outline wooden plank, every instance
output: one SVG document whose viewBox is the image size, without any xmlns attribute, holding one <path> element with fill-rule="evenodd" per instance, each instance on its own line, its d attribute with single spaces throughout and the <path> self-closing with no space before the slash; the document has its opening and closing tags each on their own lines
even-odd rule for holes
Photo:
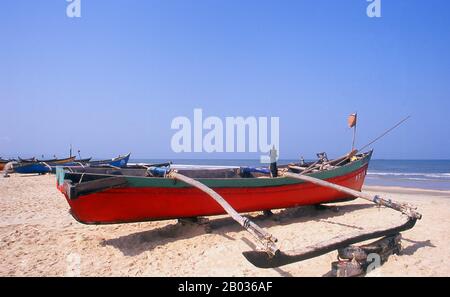
<svg viewBox="0 0 450 297">
<path fill-rule="evenodd" d="M 91 181 L 83 182 L 75 184 L 69 184 L 67 193 L 70 199 L 75 199 L 82 195 L 85 195 L 103 191 L 113 188 L 127 186 L 127 178 L 120 176 L 114 176 L 116 177 L 111 177 L 99 179 Z"/>
</svg>

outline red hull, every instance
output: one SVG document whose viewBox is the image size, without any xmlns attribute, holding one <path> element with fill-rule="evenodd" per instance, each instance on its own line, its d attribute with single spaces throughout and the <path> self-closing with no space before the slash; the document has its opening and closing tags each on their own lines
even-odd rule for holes
<svg viewBox="0 0 450 297">
<path fill-rule="evenodd" d="M 72 215 L 79 221 L 85 223 L 114 223 L 131 222 L 201 216 L 207 216 L 225 214 L 224 210 L 212 199 L 206 194 L 195 188 L 166 188 L 148 187 L 146 188 L 116 188 L 80 197 L 76 199 L 70 199 L 65 195 L 67 200 L 71 207 Z M 231 206 L 239 212 L 248 212 L 272 209 L 286 208 L 305 205 L 312 205 L 320 203 L 339 201 L 350 197 L 335 190 L 318 186 L 310 183 L 293 184 L 274 187 L 238 188 L 215 188 L 214 190 L 224 197 Z M 357 170 L 345 175 L 329 179 L 328 181 L 357 190 L 361 190 L 365 177 L 368 164 Z"/>
</svg>

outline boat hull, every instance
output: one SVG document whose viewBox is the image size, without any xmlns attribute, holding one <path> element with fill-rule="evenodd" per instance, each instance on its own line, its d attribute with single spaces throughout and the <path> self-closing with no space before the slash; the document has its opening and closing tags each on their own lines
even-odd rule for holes
<svg viewBox="0 0 450 297">
<path fill-rule="evenodd" d="M 98 166 L 107 165 L 115 167 L 126 167 L 130 157 L 130 154 L 126 154 L 128 155 L 123 156 L 108 160 L 94 161 L 89 162 L 89 165 L 92 166 Z"/>
<path fill-rule="evenodd" d="M 14 173 L 27 174 L 40 174 L 51 173 L 54 167 L 59 165 L 63 165 L 74 164 L 75 157 L 68 157 L 70 158 L 61 159 L 47 160 L 52 162 L 36 161 L 23 161 L 18 163 L 13 166 Z"/>
<path fill-rule="evenodd" d="M 116 167 L 121 167 L 126 166 L 129 160 L 130 154 L 127 155 L 122 157 L 115 158 L 110 160 L 98 161 L 94 161 L 90 162 L 91 158 L 77 161 L 74 157 L 58 161 L 53 163 L 37 162 L 30 162 L 20 163 L 14 167 L 14 172 L 22 174 L 36 174 L 55 173 L 58 166 L 67 167 L 80 166 L 83 162 L 85 165 L 92 166 L 106 165 Z"/>
<path fill-rule="evenodd" d="M 25 164 L 30 163 L 44 163 L 53 165 L 60 164 L 64 164 L 69 163 L 74 161 L 76 157 L 67 157 L 69 158 L 59 159 L 44 160 L 34 159 L 23 159 L 19 158 L 19 163 Z"/>
<path fill-rule="evenodd" d="M 130 186 L 120 187 L 80 196 L 74 199 L 68 195 L 67 184 L 59 183 L 59 188 L 64 194 L 71 208 L 71 213 L 78 221 L 88 224 L 99 224 L 133 222 L 202 216 L 224 215 L 225 211 L 217 203 L 206 194 L 198 189 L 173 180 L 163 179 L 164 183 L 159 187 L 155 178 L 144 178 L 135 180 L 129 180 Z M 335 190 L 318 186 L 313 184 L 282 177 L 273 179 L 241 179 L 239 184 L 235 186 L 231 183 L 227 184 L 223 181 L 211 180 L 202 181 L 211 187 L 219 194 L 239 213 L 293 207 L 345 200 L 351 197 Z M 344 170 L 338 170 L 334 172 L 320 173 L 324 180 L 356 190 L 361 190 L 366 174 L 370 155 L 365 161 Z"/>
<path fill-rule="evenodd" d="M 43 174 L 51 172 L 51 167 L 48 166 L 41 163 L 32 163 L 28 164 L 25 164 L 17 165 L 13 168 L 15 173 L 26 174 Z"/>
</svg>

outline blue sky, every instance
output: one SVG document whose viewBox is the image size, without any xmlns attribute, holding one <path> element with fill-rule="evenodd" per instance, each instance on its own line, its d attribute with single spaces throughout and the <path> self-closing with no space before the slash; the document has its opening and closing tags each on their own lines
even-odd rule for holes
<svg viewBox="0 0 450 297">
<path fill-rule="evenodd" d="M 171 151 L 170 140 L 175 131 L 170 128 L 172 118 L 179 116 L 193 117 L 193 108 L 202 108 L 205 116 L 280 116 L 280 145 L 282 158 L 313 157 L 316 152 L 327 151 L 331 156 L 342 155 L 350 149 L 352 133 L 346 126 L 346 116 L 357 110 L 359 117 L 357 144 L 363 145 L 406 115 L 413 115 L 408 122 L 375 145 L 375 158 L 434 159 L 450 159 L 450 3 L 445 0 L 382 0 L 382 17 L 377 19 L 366 17 L 366 0 L 295 0 L 291 1 L 245 0 L 81 0 L 82 18 L 70 19 L 65 14 L 67 2 L 63 0 L 36 1 L 7 0 L 0 3 L 0 95 L 3 123 L 0 127 L 0 156 L 65 155 L 71 142 L 84 156 L 107 157 L 131 151 L 135 158 L 257 158 L 260 154 L 176 154 Z"/>
</svg>

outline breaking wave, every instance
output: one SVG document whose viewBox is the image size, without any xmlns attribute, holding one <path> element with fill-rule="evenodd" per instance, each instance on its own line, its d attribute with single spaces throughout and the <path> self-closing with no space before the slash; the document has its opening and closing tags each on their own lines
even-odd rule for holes
<svg viewBox="0 0 450 297">
<path fill-rule="evenodd" d="M 431 173 L 409 172 L 384 172 L 368 171 L 368 176 L 374 177 L 387 178 L 391 177 L 392 178 L 397 178 L 413 180 L 446 180 L 450 181 L 450 173 Z"/>
</svg>

